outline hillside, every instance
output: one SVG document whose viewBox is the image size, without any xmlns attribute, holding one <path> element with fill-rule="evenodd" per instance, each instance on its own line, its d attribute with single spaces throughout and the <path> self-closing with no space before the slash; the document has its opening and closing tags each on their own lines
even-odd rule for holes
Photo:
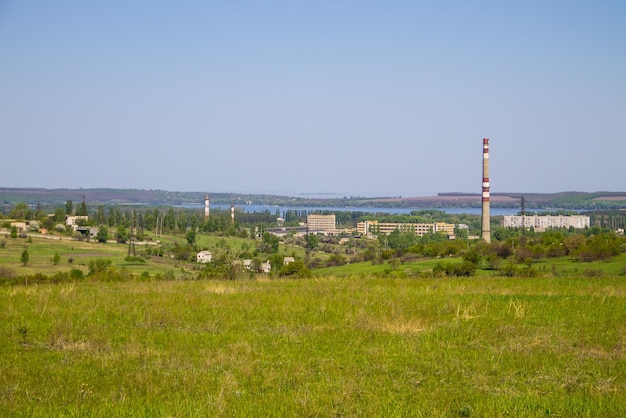
<svg viewBox="0 0 626 418">
<path fill-rule="evenodd" d="M 440 193 L 435 196 L 407 197 L 378 197 L 374 198 L 358 197 L 326 198 L 298 197 L 273 195 L 201 192 L 186 192 L 159 190 L 100 188 L 90 189 L 5 188 L 0 188 L 0 204 L 7 206 L 22 202 L 32 205 L 55 206 L 62 204 L 68 200 L 78 202 L 84 199 L 91 204 L 124 204 L 158 206 L 165 206 L 203 203 L 205 195 L 209 194 L 212 204 L 226 204 L 244 202 L 260 204 L 289 206 L 368 207 L 479 207 L 481 203 L 480 194 L 458 193 Z M 548 194 L 528 193 L 524 194 L 527 209 L 552 208 L 589 210 L 600 209 L 626 209 L 626 192 L 601 192 L 564 192 Z M 514 208 L 521 206 L 521 193 L 491 193 L 491 207 Z"/>
</svg>

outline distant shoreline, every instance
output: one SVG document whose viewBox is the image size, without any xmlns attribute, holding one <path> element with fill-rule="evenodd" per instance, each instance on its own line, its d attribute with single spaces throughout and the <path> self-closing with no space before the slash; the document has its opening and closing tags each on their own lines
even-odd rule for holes
<svg viewBox="0 0 626 418">
<path fill-rule="evenodd" d="M 84 199 L 88 205 L 125 205 L 176 206 L 203 203 L 205 196 L 209 195 L 212 204 L 230 204 L 241 205 L 246 204 L 313 207 L 353 207 L 357 210 L 364 207 L 441 208 L 476 208 L 481 206 L 481 195 L 455 192 L 439 193 L 435 196 L 399 197 L 317 197 L 313 194 L 301 197 L 259 194 L 222 193 L 200 192 L 182 192 L 159 190 L 100 188 L 86 189 L 9 188 L 0 186 L 0 205 L 9 206 L 22 202 L 32 205 L 58 206 L 69 200 L 79 202 Z M 525 207 L 529 210 L 556 208 L 567 210 L 595 210 L 626 209 L 626 192 L 602 192 L 564 192 L 547 194 L 541 193 L 524 193 Z M 521 208 L 521 193 L 492 193 L 490 201 L 493 208 Z"/>
</svg>

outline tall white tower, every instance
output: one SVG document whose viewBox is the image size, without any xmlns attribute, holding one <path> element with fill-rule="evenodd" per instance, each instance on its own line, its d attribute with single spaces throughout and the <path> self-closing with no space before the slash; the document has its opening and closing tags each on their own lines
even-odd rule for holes
<svg viewBox="0 0 626 418">
<path fill-rule="evenodd" d="M 235 204 L 231 203 L 231 222 L 234 226 L 235 218 L 235 210 L 234 205 Z"/>
<path fill-rule="evenodd" d="M 483 138 L 483 165 L 482 188 L 482 238 L 485 242 L 490 243 L 490 191 L 489 168 L 489 138 Z"/>
<path fill-rule="evenodd" d="M 205 219 L 206 221 L 209 217 L 209 207 L 210 201 L 209 203 L 209 198 L 208 194 L 206 195 L 205 196 L 204 211 Z"/>
</svg>

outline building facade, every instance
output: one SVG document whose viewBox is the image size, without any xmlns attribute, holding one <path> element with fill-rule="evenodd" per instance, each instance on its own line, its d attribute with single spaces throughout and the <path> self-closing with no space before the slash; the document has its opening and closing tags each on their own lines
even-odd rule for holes
<svg viewBox="0 0 626 418">
<path fill-rule="evenodd" d="M 449 236 L 453 236 L 455 225 L 441 222 L 427 223 L 387 223 L 375 221 L 365 221 L 357 223 L 357 232 L 362 235 L 377 234 L 385 234 L 387 235 L 397 229 L 400 233 L 414 233 L 415 235 L 422 236 L 433 233 L 441 232 L 445 233 Z"/>
<path fill-rule="evenodd" d="M 568 228 L 572 227 L 576 229 L 583 229 L 590 226 L 590 217 L 581 215 L 572 215 L 568 216 L 564 215 L 558 215 L 554 216 L 550 215 L 546 216 L 528 215 L 508 215 L 504 216 L 503 225 L 506 228 L 533 228 L 537 230 L 543 230 L 551 228 Z"/>
<path fill-rule="evenodd" d="M 307 217 L 307 225 L 309 233 L 323 232 L 324 233 L 334 233 L 336 230 L 336 218 L 334 214 L 330 215 L 309 214 Z"/>
</svg>

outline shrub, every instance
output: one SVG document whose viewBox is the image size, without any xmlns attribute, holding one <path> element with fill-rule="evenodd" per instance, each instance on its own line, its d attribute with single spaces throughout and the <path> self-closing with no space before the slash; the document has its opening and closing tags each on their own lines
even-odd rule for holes
<svg viewBox="0 0 626 418">
<path fill-rule="evenodd" d="M 70 277 L 71 278 L 75 280 L 79 280 L 84 278 L 84 274 L 83 271 L 77 268 L 72 268 L 69 273 Z"/>
<path fill-rule="evenodd" d="M 586 277 L 601 277 L 603 274 L 602 270 L 596 269 L 587 269 L 583 271 L 583 275 Z"/>
<path fill-rule="evenodd" d="M 293 276 L 301 278 L 308 278 L 313 276 L 310 270 L 306 268 L 305 264 L 301 261 L 295 261 L 281 267 L 279 275 L 282 276 Z"/>
<path fill-rule="evenodd" d="M 0 267 L 0 279 L 11 279 L 15 277 L 15 271 L 12 269 L 7 267 L 1 266 Z"/>
<path fill-rule="evenodd" d="M 111 260 L 107 259 L 98 259 L 94 260 L 89 261 L 89 274 L 92 275 L 102 272 L 103 272 L 112 264 Z"/>
<path fill-rule="evenodd" d="M 143 257 L 137 256 L 128 256 L 124 258 L 126 262 L 136 262 L 145 263 L 146 261 Z"/>
</svg>

